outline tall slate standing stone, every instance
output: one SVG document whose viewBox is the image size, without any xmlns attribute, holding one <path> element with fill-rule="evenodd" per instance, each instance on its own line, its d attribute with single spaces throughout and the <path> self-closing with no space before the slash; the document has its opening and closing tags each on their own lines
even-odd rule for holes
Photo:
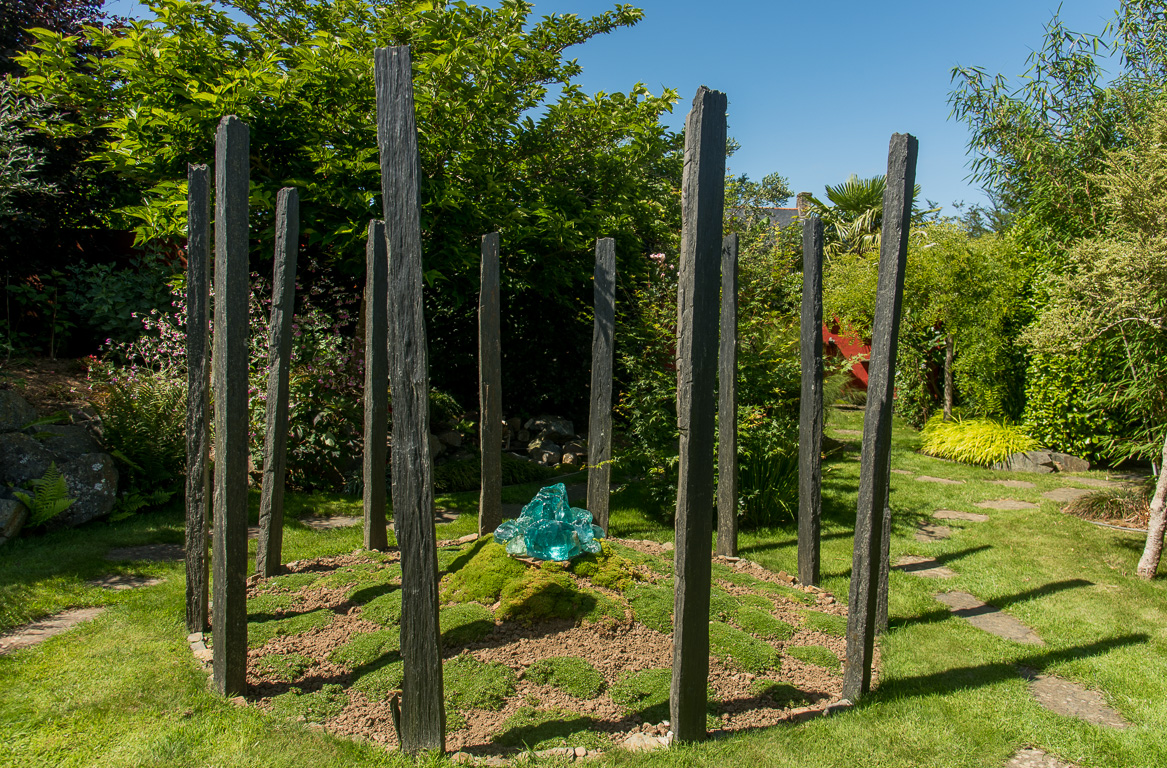
<svg viewBox="0 0 1167 768">
<path fill-rule="evenodd" d="M 738 490 L 737 435 L 737 359 L 738 343 L 737 328 L 738 306 L 738 235 L 732 232 L 723 239 L 721 255 L 721 299 L 718 392 L 719 396 L 718 413 L 718 471 L 717 494 L 718 522 L 716 553 L 723 556 L 737 557 L 737 512 Z"/>
<path fill-rule="evenodd" d="M 215 251 L 213 365 L 215 436 L 213 570 L 213 685 L 223 695 L 243 694 L 246 686 L 247 622 L 246 605 L 247 545 L 248 387 L 248 327 L 249 267 L 248 256 L 249 127 L 233 115 L 221 120 L 216 137 Z"/>
<path fill-rule="evenodd" d="M 884 526 L 883 521 L 888 489 L 893 386 L 918 142 L 910 134 L 893 134 L 890 142 L 887 181 L 884 196 L 880 264 L 869 371 L 868 399 L 865 414 L 847 634 L 847 663 L 844 671 L 843 696 L 853 701 L 870 690 L 873 650 L 877 624 L 879 581 Z"/>
<path fill-rule="evenodd" d="M 501 349 L 499 267 L 499 233 L 495 232 L 482 236 L 479 311 L 479 381 L 481 480 L 479 514 L 479 536 L 491 534 L 502 522 L 502 473 L 501 464 L 502 442 Z"/>
<path fill-rule="evenodd" d="M 677 414 L 680 437 L 679 476 L 675 534 L 675 588 L 673 660 L 670 702 L 672 728 L 679 742 L 705 739 L 709 648 L 708 616 L 710 595 L 714 469 L 714 393 L 717 373 L 720 251 L 723 218 L 727 99 L 724 93 L 699 87 L 686 123 L 682 207 L 683 216 L 678 304 L 677 368 L 678 372 Z"/>
<path fill-rule="evenodd" d="M 428 355 L 423 306 L 419 200 L 419 161 L 409 47 L 376 48 L 374 52 L 378 137 L 382 175 L 382 193 L 389 259 L 389 368 L 393 411 L 392 496 L 402 569 L 401 653 L 404 663 L 400 734 L 402 751 L 445 750 L 445 720 L 438 612 L 438 577 L 433 506 L 432 463 L 429 452 Z"/>
<path fill-rule="evenodd" d="M 798 560 L 799 581 L 805 585 L 818 585 L 820 577 L 821 497 L 821 465 L 823 422 L 822 264 L 823 250 L 823 229 L 820 217 L 813 216 L 803 220 L 803 286 L 800 334 L 801 380 L 799 436 L 799 481 Z"/>
<path fill-rule="evenodd" d="M 596 240 L 594 278 L 594 328 L 593 333 L 588 444 L 588 481 L 587 504 L 595 522 L 607 533 L 609 525 L 609 503 L 611 462 L 613 364 L 615 316 L 615 246 L 613 238 L 602 238 Z"/>
<path fill-rule="evenodd" d="M 388 549 L 386 505 L 386 477 L 388 414 L 388 363 L 387 322 L 388 300 L 387 272 L 388 268 L 384 221 L 372 220 L 368 224 L 366 250 L 366 283 L 364 300 L 365 346 L 363 489 L 364 543 L 365 549 L 382 551 Z"/>
<path fill-rule="evenodd" d="M 210 379 L 209 293 L 210 289 L 210 180 L 207 165 L 188 165 L 187 321 L 186 348 L 188 379 L 186 434 L 187 470 L 185 493 L 186 515 L 185 549 L 186 571 L 186 623 L 188 632 L 202 632 L 208 628 L 209 581 L 208 530 L 211 497 L 209 453 Z"/>
<path fill-rule="evenodd" d="M 272 300 L 269 335 L 268 373 L 265 427 L 264 458 L 259 515 L 259 535 L 257 545 L 256 572 L 266 577 L 280 573 L 282 561 L 283 503 L 284 499 L 288 421 L 289 378 L 299 233 L 299 202 L 297 189 L 284 187 L 277 194 Z"/>
<path fill-rule="evenodd" d="M 891 508 L 888 504 L 884 509 L 882 525 L 881 547 L 877 590 L 876 633 L 881 634 L 888 630 L 888 603 L 890 560 L 891 514 Z"/>
</svg>

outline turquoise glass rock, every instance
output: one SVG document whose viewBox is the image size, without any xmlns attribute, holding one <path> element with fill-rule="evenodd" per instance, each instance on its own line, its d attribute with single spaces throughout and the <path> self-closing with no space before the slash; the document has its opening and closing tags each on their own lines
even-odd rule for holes
<svg viewBox="0 0 1167 768">
<path fill-rule="evenodd" d="M 518 519 L 504 521 L 494 532 L 495 541 L 504 546 L 509 554 L 516 556 L 527 556 L 544 560 L 567 561 L 585 552 L 596 553 L 601 551 L 599 539 L 604 536 L 604 531 L 593 523 L 590 511 L 570 506 L 565 485 L 561 483 L 542 488 L 522 510 Z"/>
</svg>

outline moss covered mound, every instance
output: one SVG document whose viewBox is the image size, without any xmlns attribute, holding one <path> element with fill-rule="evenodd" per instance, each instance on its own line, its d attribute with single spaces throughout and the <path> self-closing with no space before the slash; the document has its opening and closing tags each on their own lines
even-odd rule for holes
<svg viewBox="0 0 1167 768">
<path fill-rule="evenodd" d="M 584 699 L 592 699 L 601 694 L 606 686 L 604 678 L 592 665 L 581 657 L 560 657 L 541 659 L 527 669 L 525 677 L 537 683 L 555 687 L 577 698 Z"/>
<path fill-rule="evenodd" d="M 464 645 L 481 639 L 492 632 L 495 626 L 491 610 L 477 603 L 466 603 L 441 609 L 439 616 L 442 644 L 452 646 Z"/>
<path fill-rule="evenodd" d="M 334 614 L 329 610 L 323 608 L 300 614 L 292 614 L 277 618 L 270 618 L 268 614 L 258 614 L 255 620 L 248 620 L 248 644 L 250 648 L 259 648 L 275 637 L 300 634 L 308 631 L 326 626 L 332 621 Z"/>
<path fill-rule="evenodd" d="M 588 621 L 597 621 L 606 616 L 617 621 L 625 619 L 623 607 L 614 600 L 593 590 L 580 587 L 571 576 L 552 564 L 545 564 L 542 568 L 529 570 L 520 578 L 505 585 L 500 596 L 500 605 L 496 616 L 501 620 L 513 620 L 528 624 L 555 619 L 580 619 Z"/>
<path fill-rule="evenodd" d="M 275 714 L 292 719 L 304 718 L 306 721 L 319 723 L 341 713 L 348 702 L 348 694 L 340 684 L 327 684 L 317 691 L 303 694 L 299 688 L 294 688 L 271 699 L 272 710 Z"/>
<path fill-rule="evenodd" d="M 295 680 L 302 676 L 314 663 L 312 659 L 302 654 L 269 654 L 260 658 L 256 664 L 257 671 L 262 675 L 274 680 L 287 683 Z"/>
<path fill-rule="evenodd" d="M 671 682 L 671 669 L 651 669 L 638 672 L 623 673 L 612 686 L 609 692 L 613 701 L 629 714 L 636 714 L 648 722 L 658 722 L 668 717 L 669 693 Z"/>
<path fill-rule="evenodd" d="M 352 670 L 374 665 L 390 654 L 394 654 L 400 650 L 400 629 L 390 628 L 369 633 L 361 633 L 353 635 L 348 642 L 333 650 L 329 656 L 329 661 Z"/>
<path fill-rule="evenodd" d="M 727 624 L 714 622 L 709 625 L 710 655 L 719 659 L 728 666 L 756 675 L 779 669 L 780 664 L 779 653 L 769 644 Z"/>
<path fill-rule="evenodd" d="M 845 637 L 847 628 L 847 618 L 814 610 L 806 610 L 804 614 L 804 621 L 806 628 L 837 637 Z"/>
<path fill-rule="evenodd" d="M 487 605 L 497 602 L 505 586 L 522 577 L 529 567 L 508 555 L 504 547 L 494 542 L 492 537 L 483 537 L 458 552 L 443 569 L 449 572 L 441 581 L 441 597 L 443 601 L 456 603 L 475 602 Z"/>
<path fill-rule="evenodd" d="M 508 667 L 497 663 L 485 663 L 465 652 L 445 662 L 443 671 L 446 701 L 452 706 L 460 710 L 481 709 L 496 711 L 502 709 L 508 697 L 515 692 L 516 676 Z"/>
<path fill-rule="evenodd" d="M 558 747 L 584 747 L 590 749 L 604 749 L 612 744 L 602 733 L 597 732 L 597 722 L 591 717 L 560 708 L 540 709 L 529 706 L 524 706 L 504 721 L 494 742 L 502 746 L 536 751 Z"/>
<path fill-rule="evenodd" d="M 835 653 L 823 646 L 817 645 L 809 645 L 807 646 L 793 646 L 787 649 L 786 653 L 793 658 L 834 671 L 841 671 L 841 663 Z"/>
</svg>

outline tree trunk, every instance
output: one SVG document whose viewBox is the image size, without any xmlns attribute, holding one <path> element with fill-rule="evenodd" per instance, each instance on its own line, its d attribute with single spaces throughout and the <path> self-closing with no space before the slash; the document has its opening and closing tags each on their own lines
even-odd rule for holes
<svg viewBox="0 0 1167 768">
<path fill-rule="evenodd" d="M 1144 552 L 1138 564 L 1137 573 L 1139 577 L 1149 580 L 1155 576 L 1161 557 L 1164 541 L 1164 535 L 1167 530 L 1167 474 L 1164 470 L 1167 463 L 1167 437 L 1165 439 L 1155 491 L 1151 503 L 1147 538 Z"/>
<path fill-rule="evenodd" d="M 954 352 L 954 338 L 952 334 L 947 334 L 945 340 L 944 386 L 944 404 L 943 417 L 944 421 L 952 421 L 952 408 L 954 395 L 953 388 L 953 371 L 952 371 Z"/>
</svg>

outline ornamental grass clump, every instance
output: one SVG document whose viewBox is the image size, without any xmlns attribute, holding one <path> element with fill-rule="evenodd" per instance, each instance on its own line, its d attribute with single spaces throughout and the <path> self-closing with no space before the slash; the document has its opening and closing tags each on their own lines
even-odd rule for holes
<svg viewBox="0 0 1167 768">
<path fill-rule="evenodd" d="M 968 464 L 987 466 L 1006 459 L 1013 454 L 1037 449 L 1041 446 L 1035 439 L 1027 435 L 1018 427 L 983 418 L 946 421 L 938 415 L 932 417 L 925 425 L 920 434 L 922 439 L 922 452 L 928 455 Z"/>
</svg>

